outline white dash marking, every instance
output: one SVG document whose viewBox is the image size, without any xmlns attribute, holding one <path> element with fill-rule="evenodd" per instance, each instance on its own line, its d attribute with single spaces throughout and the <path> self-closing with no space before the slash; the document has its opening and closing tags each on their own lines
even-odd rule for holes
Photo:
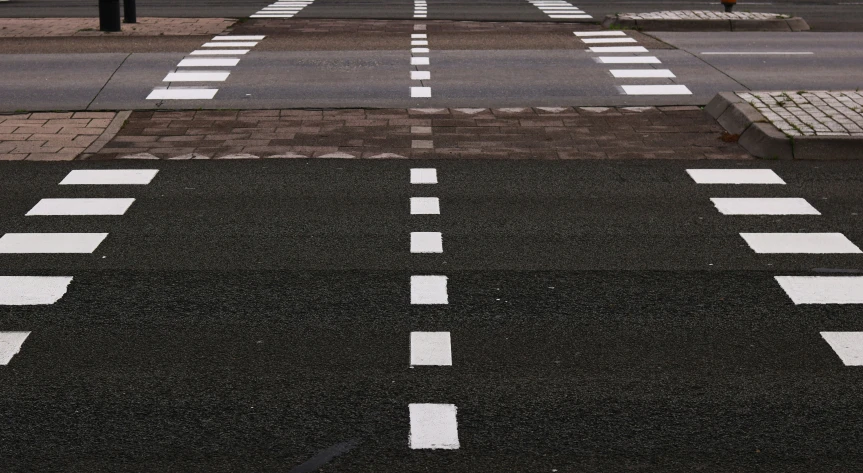
<svg viewBox="0 0 863 473">
<path fill-rule="evenodd" d="M 411 42 L 411 46 L 428 46 L 429 44 L 430 43 L 426 40 L 412 40 Z"/>
<path fill-rule="evenodd" d="M 416 98 L 431 98 L 431 87 L 410 87 L 411 97 Z"/>
<path fill-rule="evenodd" d="M 73 278 L 65 276 L 0 276 L 0 305 L 11 305 L 15 306 L 32 305 L 49 305 L 55 303 L 64 296 Z"/>
<path fill-rule="evenodd" d="M 684 85 L 676 85 L 625 85 L 621 86 L 624 91 L 627 95 L 692 95 L 692 92 Z"/>
<path fill-rule="evenodd" d="M 411 38 L 414 39 L 427 39 L 427 34 L 411 34 Z"/>
<path fill-rule="evenodd" d="M 574 32 L 574 35 L 578 37 L 589 37 L 610 36 L 627 36 L 623 31 L 590 31 L 588 32 Z"/>
<path fill-rule="evenodd" d="M 447 281 L 447 276 L 411 276 L 411 305 L 443 305 L 448 304 Z"/>
<path fill-rule="evenodd" d="M 600 63 L 607 64 L 658 64 L 662 62 L 656 56 L 627 56 L 613 57 L 615 56 L 608 57 L 602 56 L 597 58 Z"/>
<path fill-rule="evenodd" d="M 22 345 L 31 332 L 0 332 L 0 366 L 6 366 L 15 355 L 19 353 Z"/>
<path fill-rule="evenodd" d="M 610 71 L 614 78 L 674 78 L 676 77 L 671 70 L 665 69 L 612 69 Z"/>
<path fill-rule="evenodd" d="M 556 19 L 589 19 L 593 17 L 590 15 L 585 15 L 587 14 L 583 15 L 549 15 L 548 14 L 549 18 Z"/>
<path fill-rule="evenodd" d="M 623 38 L 586 38 L 581 40 L 587 44 L 613 43 L 637 43 L 637 39 L 625 37 Z"/>
<path fill-rule="evenodd" d="M 192 88 L 178 88 L 174 89 L 155 89 L 147 96 L 146 100 L 206 100 L 213 99 L 218 91 L 218 89 L 208 89 L 204 88 L 200 89 Z"/>
<path fill-rule="evenodd" d="M 49 254 L 72 253 L 92 253 L 108 235 L 108 233 L 8 233 L 0 237 L 0 253 L 7 254 Z"/>
<path fill-rule="evenodd" d="M 411 449 L 459 449 L 459 444 L 456 413 L 457 409 L 455 405 L 449 404 L 409 404 L 410 418 L 410 432 L 409 443 Z"/>
<path fill-rule="evenodd" d="M 43 199 L 34 206 L 25 216 L 82 216 L 105 215 L 124 215 L 129 208 L 134 202 L 135 198 L 60 198 L 52 199 Z"/>
<path fill-rule="evenodd" d="M 222 55 L 245 55 L 250 51 L 247 49 L 233 49 L 231 50 L 213 49 L 211 50 L 196 50 L 190 53 L 190 55 L 201 55 L 205 56 Z"/>
<path fill-rule="evenodd" d="M 430 52 L 429 48 L 415 47 L 417 48 L 411 48 L 411 53 L 414 54 L 427 54 Z"/>
<path fill-rule="evenodd" d="M 435 197 L 412 197 L 410 200 L 410 211 L 412 215 L 436 215 L 440 214 L 440 210 L 439 199 Z"/>
<path fill-rule="evenodd" d="M 187 58 L 179 61 L 178 67 L 231 67 L 235 66 L 239 63 L 239 59 L 235 58 Z"/>
<path fill-rule="evenodd" d="M 411 57 L 411 65 L 428 65 L 430 64 L 429 59 L 428 57 Z"/>
<path fill-rule="evenodd" d="M 775 172 L 769 169 L 688 169 L 687 172 L 697 184 L 777 184 L 784 185 L 785 183 Z"/>
<path fill-rule="evenodd" d="M 449 332 L 411 332 L 411 355 L 410 366 L 452 366 L 451 337 Z"/>
<path fill-rule="evenodd" d="M 795 304 L 863 304 L 863 277 L 857 276 L 777 276 L 775 278 L 782 288 Z"/>
<path fill-rule="evenodd" d="M 443 253 L 442 242 L 442 232 L 411 232 L 411 253 Z"/>
<path fill-rule="evenodd" d="M 211 41 L 261 41 L 266 37 L 263 35 L 223 35 L 221 36 L 215 36 Z"/>
<path fill-rule="evenodd" d="M 740 233 L 741 236 L 756 253 L 769 254 L 856 254 L 863 253 L 857 246 L 841 233 Z"/>
<path fill-rule="evenodd" d="M 411 79 L 414 80 L 430 80 L 430 71 L 410 71 L 411 73 Z"/>
<path fill-rule="evenodd" d="M 165 82 L 221 82 L 226 80 L 230 74 L 229 72 L 171 72 L 162 80 Z"/>
<path fill-rule="evenodd" d="M 255 42 L 233 42 L 221 41 L 219 42 L 212 42 L 204 43 L 201 47 L 207 48 L 212 47 L 212 48 L 235 47 L 247 48 L 256 46 L 259 43 Z"/>
<path fill-rule="evenodd" d="M 411 184 L 437 184 L 438 180 L 436 168 L 412 168 L 410 171 L 410 180 Z"/>
<path fill-rule="evenodd" d="M 619 46 L 615 47 L 602 46 L 598 47 L 590 47 L 589 50 L 594 53 L 645 53 L 649 52 L 647 49 L 641 46 Z"/>
<path fill-rule="evenodd" d="M 845 366 L 863 366 L 863 332 L 820 332 L 821 335 L 839 357 Z"/>
<path fill-rule="evenodd" d="M 127 170 L 72 170 L 60 183 L 60 185 L 146 185 L 150 183 L 159 171 L 150 169 L 131 169 Z"/>
<path fill-rule="evenodd" d="M 725 215 L 821 215 L 819 211 L 817 210 L 803 198 L 711 198 L 718 211 Z"/>
</svg>

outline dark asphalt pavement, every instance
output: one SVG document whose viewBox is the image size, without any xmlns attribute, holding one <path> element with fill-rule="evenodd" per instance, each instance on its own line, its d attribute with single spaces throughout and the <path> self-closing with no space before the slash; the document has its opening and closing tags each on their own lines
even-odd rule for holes
<svg viewBox="0 0 863 473">
<path fill-rule="evenodd" d="M 53 306 L 0 308 L 0 330 L 32 330 L 20 353 L 0 371 L 0 467 L 3 471 L 332 472 L 670 471 L 813 472 L 859 471 L 863 466 L 862 371 L 844 366 L 818 333 L 827 330 L 860 330 L 859 308 L 848 306 L 794 306 L 773 280 L 773 275 L 814 274 L 814 268 L 862 270 L 860 256 L 755 255 L 740 238 L 740 231 L 836 231 L 861 245 L 860 206 L 863 175 L 855 163 L 709 162 L 349 161 L 117 162 L 61 164 L 6 164 L 0 178 L 5 204 L 0 210 L 3 232 L 110 232 L 93 255 L 0 255 L 7 275 L 74 275 L 68 294 Z M 415 451 L 407 448 L 409 402 L 454 403 L 458 408 L 459 451 Z M 719 215 L 708 198 L 727 196 L 805 197 L 823 216 L 737 217 Z M 127 215 L 120 217 L 23 217 L 43 197 L 136 197 Z M 688 167 L 770 167 L 789 184 L 783 186 L 698 186 L 684 173 Z M 56 186 L 71 168 L 157 167 L 161 171 L 150 186 Z M 409 333 L 420 329 L 452 332 L 453 367 L 409 367 Z M 449 276 L 449 306 L 410 306 L 408 280 L 417 273 Z M 443 255 L 409 254 L 410 231 L 442 231 Z M 410 196 L 439 196 L 441 216 L 409 216 Z M 437 167 L 440 185 L 412 187 L 407 179 L 410 167 Z M 298 466 L 345 443 L 354 447 L 317 469 Z"/>
</svg>

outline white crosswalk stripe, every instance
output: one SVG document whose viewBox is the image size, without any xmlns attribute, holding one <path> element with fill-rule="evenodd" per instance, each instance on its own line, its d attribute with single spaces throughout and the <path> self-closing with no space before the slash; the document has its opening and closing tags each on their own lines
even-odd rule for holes
<svg viewBox="0 0 863 473">
<path fill-rule="evenodd" d="M 809 202 L 801 198 L 710 198 L 719 212 L 725 215 L 822 215 Z"/>
<path fill-rule="evenodd" d="M 772 184 L 784 185 L 785 183 L 775 172 L 769 169 L 687 169 L 687 172 L 696 183 L 701 184 Z"/>
<path fill-rule="evenodd" d="M 0 366 L 4 366 L 8 364 L 16 354 L 18 354 L 24 342 L 30 334 L 30 332 L 0 332 Z"/>
<path fill-rule="evenodd" d="M 92 253 L 101 244 L 108 235 L 107 233 L 8 233 L 0 237 L 0 254 L 35 254 Z"/>
<path fill-rule="evenodd" d="M 862 251 L 841 233 L 740 233 L 741 236 L 756 253 L 769 254 L 858 254 Z"/>
<path fill-rule="evenodd" d="M 134 198 L 74 198 L 70 199 L 43 199 L 32 208 L 25 216 L 75 216 L 98 215 L 124 215 L 135 200 Z"/>
<path fill-rule="evenodd" d="M 846 366 L 863 366 L 863 332 L 820 332 L 822 338 L 828 343 L 844 364 Z"/>
<path fill-rule="evenodd" d="M 458 436 L 457 421 L 457 409 L 455 405 L 449 404 L 410 404 L 409 408 L 410 422 L 410 432 L 409 443 L 411 449 L 458 449 L 460 445 Z"/>
<path fill-rule="evenodd" d="M 71 276 L 0 276 L 0 305 L 20 306 L 29 305 L 47 305 L 54 304 L 64 296 L 73 279 Z"/>
</svg>

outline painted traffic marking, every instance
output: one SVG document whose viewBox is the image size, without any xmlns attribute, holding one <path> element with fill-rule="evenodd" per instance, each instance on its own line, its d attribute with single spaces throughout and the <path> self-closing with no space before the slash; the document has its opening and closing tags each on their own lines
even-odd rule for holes
<svg viewBox="0 0 863 473">
<path fill-rule="evenodd" d="M 597 47 L 590 47 L 589 50 L 594 53 L 645 53 L 649 52 L 647 49 L 641 46 L 601 46 Z"/>
<path fill-rule="evenodd" d="M 245 55 L 250 51 L 247 49 L 231 49 L 227 50 L 217 49 L 213 49 L 211 50 L 196 50 L 191 52 L 190 55 L 203 55 L 207 56 L 216 55 Z"/>
<path fill-rule="evenodd" d="M 427 54 L 430 52 L 429 48 L 422 48 L 419 47 L 415 48 L 411 48 L 411 53 L 414 54 Z"/>
<path fill-rule="evenodd" d="M 264 39 L 266 37 L 263 35 L 224 35 L 220 36 L 216 36 L 212 38 L 212 41 L 259 41 Z"/>
<path fill-rule="evenodd" d="M 135 200 L 134 198 L 52 198 L 40 200 L 25 216 L 82 216 L 105 215 L 124 215 Z"/>
<path fill-rule="evenodd" d="M 430 71 L 410 71 L 412 81 L 413 80 L 429 80 L 430 78 Z"/>
<path fill-rule="evenodd" d="M 442 242 L 442 232 L 411 232 L 411 241 L 410 245 L 411 249 L 411 253 L 443 253 Z"/>
<path fill-rule="evenodd" d="M 589 37 L 610 36 L 625 36 L 626 34 L 622 31 L 589 31 L 587 32 L 574 32 L 574 35 L 578 37 Z"/>
<path fill-rule="evenodd" d="M 435 215 L 440 214 L 440 208 L 439 199 L 435 197 L 412 197 L 410 200 L 410 211 L 412 215 Z"/>
<path fill-rule="evenodd" d="M 699 184 L 773 184 L 784 185 L 785 183 L 775 172 L 769 169 L 688 169 L 686 171 L 695 182 Z"/>
<path fill-rule="evenodd" d="M 290 18 L 309 5 L 313 3 L 313 0 L 309 1 L 279 1 L 265 7 L 256 13 L 250 16 L 252 18 Z"/>
<path fill-rule="evenodd" d="M 221 82 L 226 80 L 231 73 L 223 71 L 214 72 L 174 72 L 170 73 L 162 80 L 165 82 Z"/>
<path fill-rule="evenodd" d="M 410 87 L 411 97 L 416 98 L 431 98 L 431 87 Z"/>
<path fill-rule="evenodd" d="M 155 89 L 147 96 L 146 100 L 204 100 L 213 99 L 218 91 L 218 89 L 200 88 L 173 88 L 171 89 Z"/>
<path fill-rule="evenodd" d="M 819 211 L 817 210 L 803 198 L 710 198 L 719 212 L 725 215 L 821 215 Z"/>
<path fill-rule="evenodd" d="M 775 276 L 776 280 L 795 305 L 806 304 L 863 304 L 863 277 L 859 276 Z"/>
<path fill-rule="evenodd" d="M 451 339 L 450 332 L 411 332 L 411 341 L 410 366 L 452 366 L 452 360 Z"/>
<path fill-rule="evenodd" d="M 0 254 L 41 254 L 92 253 L 108 235 L 108 233 L 8 233 L 0 237 Z"/>
<path fill-rule="evenodd" d="M 692 92 L 684 85 L 674 84 L 676 85 L 622 85 L 621 87 L 627 95 L 692 95 Z"/>
<path fill-rule="evenodd" d="M 618 57 L 614 56 L 602 56 L 597 58 L 600 63 L 609 64 L 658 64 L 662 62 L 656 56 L 622 56 Z"/>
<path fill-rule="evenodd" d="M 210 47 L 214 48 L 227 47 L 238 47 L 245 48 L 257 46 L 257 42 L 225 42 L 212 42 L 204 43 L 201 47 L 207 48 Z"/>
<path fill-rule="evenodd" d="M 447 276 L 411 276 L 411 305 L 444 305 L 448 304 L 447 282 Z"/>
<path fill-rule="evenodd" d="M 863 366 L 863 332 L 820 332 L 821 335 L 839 357 L 845 366 Z"/>
<path fill-rule="evenodd" d="M 411 46 L 428 46 L 429 44 L 430 43 L 426 40 L 412 40 L 411 42 Z"/>
<path fill-rule="evenodd" d="M 239 58 L 187 58 L 179 61 L 178 67 L 231 67 L 236 66 L 239 62 Z"/>
<path fill-rule="evenodd" d="M 418 34 L 414 33 L 416 34 L 411 34 L 411 38 L 414 39 L 425 39 L 427 38 L 427 34 Z"/>
<path fill-rule="evenodd" d="M 625 37 L 621 38 L 613 37 L 606 38 L 585 38 L 581 40 L 587 44 L 615 43 L 637 43 L 636 39 Z"/>
<path fill-rule="evenodd" d="M 159 171 L 150 169 L 128 169 L 126 170 L 73 170 L 58 184 L 62 185 L 149 185 Z"/>
<path fill-rule="evenodd" d="M 427 57 L 412 57 L 411 60 L 411 65 L 429 65 L 429 58 Z"/>
<path fill-rule="evenodd" d="M 609 71 L 616 78 L 675 78 L 676 76 L 669 69 L 613 69 Z"/>
<path fill-rule="evenodd" d="M 459 449 L 457 422 L 457 407 L 452 404 L 409 404 L 410 430 L 409 444 L 411 449 Z"/>
<path fill-rule="evenodd" d="M 6 366 L 16 354 L 18 354 L 24 342 L 30 334 L 30 332 L 13 332 L 0 332 L 0 366 Z"/>
<path fill-rule="evenodd" d="M 740 235 L 756 253 L 771 254 L 856 254 L 863 253 L 857 246 L 840 233 L 741 233 Z"/>
<path fill-rule="evenodd" d="M 437 184 L 438 182 L 437 173 L 436 168 L 412 168 L 410 171 L 410 180 L 411 184 Z"/>
<path fill-rule="evenodd" d="M 0 305 L 22 306 L 27 305 L 50 305 L 55 303 L 65 295 L 73 278 L 66 276 L 0 276 Z"/>
</svg>

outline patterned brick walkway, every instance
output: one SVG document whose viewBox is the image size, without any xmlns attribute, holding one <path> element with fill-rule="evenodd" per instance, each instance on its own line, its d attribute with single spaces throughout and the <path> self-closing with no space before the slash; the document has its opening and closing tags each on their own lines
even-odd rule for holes
<svg viewBox="0 0 863 473">
<path fill-rule="evenodd" d="M 138 18 L 138 24 L 122 24 L 122 32 L 106 33 L 99 31 L 99 18 L 0 18 L 0 37 L 45 37 L 68 36 L 100 36 L 104 35 L 119 36 L 173 36 L 212 35 L 220 33 L 235 23 L 236 19 L 218 18 Z"/>
<path fill-rule="evenodd" d="M 751 104 L 768 120 L 788 136 L 855 136 L 863 138 L 863 93 L 850 91 L 783 91 L 738 93 L 737 95 Z"/>
<path fill-rule="evenodd" d="M 0 160 L 20 160 L 45 161 L 72 160 L 79 156 L 99 138 L 117 114 L 113 112 L 67 112 L 65 113 L 33 113 L 9 115 L 0 115 Z"/>
</svg>

